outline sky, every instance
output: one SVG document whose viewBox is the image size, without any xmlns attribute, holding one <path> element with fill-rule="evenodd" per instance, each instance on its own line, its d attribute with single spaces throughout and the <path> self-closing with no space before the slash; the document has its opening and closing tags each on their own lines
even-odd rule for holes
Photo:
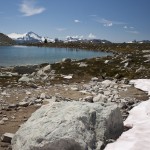
<svg viewBox="0 0 150 150">
<path fill-rule="evenodd" d="M 76 37 L 86 39 L 104 39 L 108 40 L 112 42 L 127 42 L 135 40 L 150 40 L 150 4 L 150 0 L 1 0 L 0 7 L 0 32 L 7 34 L 14 33 L 18 33 L 22 34 L 31 31 L 35 32 L 39 35 L 46 36 L 50 38 L 55 38 L 64 39 L 68 36 Z"/>
</svg>

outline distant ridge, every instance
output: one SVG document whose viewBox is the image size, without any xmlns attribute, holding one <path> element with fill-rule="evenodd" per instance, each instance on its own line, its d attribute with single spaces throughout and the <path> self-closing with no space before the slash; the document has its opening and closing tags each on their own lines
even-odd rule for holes
<svg viewBox="0 0 150 150">
<path fill-rule="evenodd" d="M 6 35 L 2 33 L 0 33 L 0 46 L 4 46 L 7 45 L 5 46 L 10 45 L 14 45 L 15 43 L 15 41 L 14 41 Z"/>
</svg>

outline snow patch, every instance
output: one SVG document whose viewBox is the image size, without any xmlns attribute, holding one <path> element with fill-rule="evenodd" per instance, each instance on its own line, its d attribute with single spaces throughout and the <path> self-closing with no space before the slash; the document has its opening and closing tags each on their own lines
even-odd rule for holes
<svg viewBox="0 0 150 150">
<path fill-rule="evenodd" d="M 134 84 L 134 85 L 136 88 L 149 93 L 147 94 L 150 95 L 150 79 L 139 79 L 137 80 L 132 80 L 131 79 L 130 84 Z"/>
<path fill-rule="evenodd" d="M 142 102 L 137 106 L 130 110 L 128 118 L 124 121 L 124 125 L 132 127 L 133 128 L 123 133 L 116 142 L 109 144 L 106 146 L 105 150 L 150 150 L 150 110 L 150 97 L 149 100 Z M 150 95 L 150 79 L 139 79 L 135 80 L 131 80 L 130 84 L 134 84 L 135 87 L 149 93 Z"/>
</svg>

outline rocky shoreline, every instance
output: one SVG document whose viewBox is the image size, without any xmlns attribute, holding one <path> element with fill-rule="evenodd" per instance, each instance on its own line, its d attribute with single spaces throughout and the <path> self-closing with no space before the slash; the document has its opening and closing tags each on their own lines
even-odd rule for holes
<svg viewBox="0 0 150 150">
<path fill-rule="evenodd" d="M 125 54 L 121 53 L 114 55 L 116 56 L 110 57 L 86 59 L 78 61 L 74 61 L 70 59 L 63 59 L 62 62 L 57 63 L 53 64 L 44 64 L 32 66 L 0 67 L 0 130 L 1 131 L 0 136 L 4 135 L 4 133 L 16 133 L 22 123 L 26 122 L 33 112 L 41 107 L 58 103 L 67 103 L 71 106 L 70 102 L 75 105 L 75 102 L 78 102 L 82 105 L 91 105 L 98 104 L 102 106 L 102 109 L 107 108 L 107 105 L 117 105 L 121 111 L 122 121 L 125 120 L 128 115 L 128 111 L 132 108 L 137 105 L 142 101 L 148 99 L 147 95 L 143 92 L 136 89 L 132 85 L 128 84 L 130 79 L 143 78 L 150 78 L 149 70 L 150 66 L 149 64 L 150 58 L 150 50 L 138 50 L 133 53 Z M 2 137 L 1 148 L 2 150 L 11 148 L 11 145 L 9 144 L 10 140 L 6 141 Z M 106 140 L 101 140 L 101 148 L 104 148 L 106 144 L 114 140 L 117 137 L 113 137 L 105 139 Z M 97 145 L 95 145 L 98 141 L 93 143 L 96 150 Z M 16 146 L 14 141 L 13 145 Z"/>
</svg>

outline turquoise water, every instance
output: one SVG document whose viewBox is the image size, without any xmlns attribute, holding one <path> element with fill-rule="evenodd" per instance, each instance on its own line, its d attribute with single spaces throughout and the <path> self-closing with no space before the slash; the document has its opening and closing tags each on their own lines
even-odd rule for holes
<svg viewBox="0 0 150 150">
<path fill-rule="evenodd" d="M 8 66 L 21 65 L 25 65 L 47 63 L 52 63 L 60 61 L 64 58 L 69 58 L 78 60 L 86 58 L 99 57 L 110 55 L 113 55 L 110 53 L 102 52 L 90 51 L 78 49 L 62 48 L 54 48 L 36 47 L 18 46 L 0 46 L 0 66 Z"/>
</svg>

